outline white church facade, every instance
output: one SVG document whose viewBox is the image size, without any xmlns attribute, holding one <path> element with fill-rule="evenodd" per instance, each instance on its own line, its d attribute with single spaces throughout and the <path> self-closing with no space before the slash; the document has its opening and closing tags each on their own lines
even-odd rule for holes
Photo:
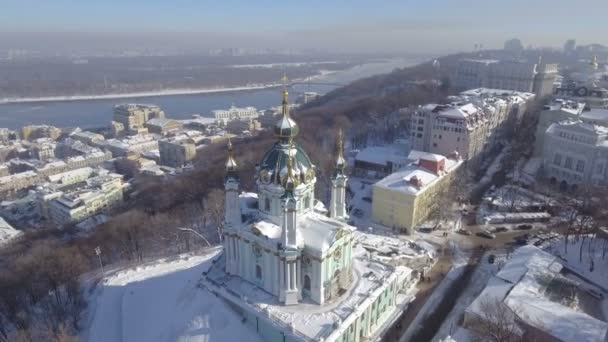
<svg viewBox="0 0 608 342">
<path fill-rule="evenodd" d="M 225 182 L 225 215 L 223 252 L 206 275 L 202 285 L 224 299 L 267 341 L 362 341 L 378 334 L 387 329 L 387 322 L 400 315 L 399 305 L 406 297 L 397 295 L 414 282 L 416 272 L 404 266 L 391 265 L 375 259 L 357 242 L 363 235 L 347 223 L 346 198 L 347 179 L 341 132 L 338 140 L 334 171 L 331 177 L 331 198 L 328 208 L 315 198 L 316 171 L 315 166 L 302 147 L 294 141 L 300 129 L 290 116 L 287 91 L 283 93 L 282 117 L 273 127 L 277 140 L 264 155 L 255 172 L 256 193 L 241 193 L 238 165 L 233 156 L 232 145 L 229 140 Z"/>
<path fill-rule="evenodd" d="M 294 142 L 299 126 L 290 118 L 286 95 L 283 100 L 283 116 L 274 128 L 278 140 L 265 154 L 256 172 L 256 183 L 258 191 L 258 219 L 253 222 L 242 223 L 238 194 L 239 179 L 236 175 L 236 164 L 231 153 L 227 161 L 225 223 L 225 234 L 226 272 L 250 281 L 277 297 L 284 305 L 296 304 L 306 297 L 320 305 L 339 294 L 341 288 L 346 288 L 351 280 L 351 269 L 353 234 L 354 228 L 346 224 L 345 193 L 346 180 L 344 159 L 340 154 L 335 174 L 332 178 L 332 197 L 329 216 L 315 212 L 314 190 L 316 181 L 315 167 L 304 150 Z"/>
</svg>

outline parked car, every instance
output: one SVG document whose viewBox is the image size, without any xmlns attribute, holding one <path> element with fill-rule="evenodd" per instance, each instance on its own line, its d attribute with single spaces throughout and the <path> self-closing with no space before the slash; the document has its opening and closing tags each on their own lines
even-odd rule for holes
<svg viewBox="0 0 608 342">
<path fill-rule="evenodd" d="M 500 227 L 497 227 L 493 229 L 493 233 L 499 233 L 508 231 L 508 228 L 507 228 L 503 226 L 498 226 Z"/>
<path fill-rule="evenodd" d="M 432 228 L 428 227 L 421 227 L 417 229 L 418 232 L 425 233 L 430 233 L 434 230 Z"/>
<path fill-rule="evenodd" d="M 471 235 L 471 232 L 465 229 L 461 228 L 456 231 L 456 232 L 463 235 Z"/>
<path fill-rule="evenodd" d="M 521 230 L 529 230 L 533 228 L 533 226 L 529 224 L 521 224 L 517 226 L 516 229 Z"/>
<path fill-rule="evenodd" d="M 496 235 L 488 231 L 484 230 L 485 231 L 481 231 L 477 233 L 476 232 L 476 237 L 477 236 L 489 239 L 495 239 L 496 237 Z"/>
<path fill-rule="evenodd" d="M 372 202 L 372 198 L 370 197 L 363 197 L 362 200 L 363 200 L 370 203 Z"/>
<path fill-rule="evenodd" d="M 514 240 L 515 244 L 520 245 L 526 245 L 528 241 L 527 238 L 521 237 L 515 237 Z"/>
<path fill-rule="evenodd" d="M 363 215 L 364 214 L 362 210 L 357 208 L 353 212 L 353 216 L 358 217 L 356 218 L 361 218 Z"/>
</svg>

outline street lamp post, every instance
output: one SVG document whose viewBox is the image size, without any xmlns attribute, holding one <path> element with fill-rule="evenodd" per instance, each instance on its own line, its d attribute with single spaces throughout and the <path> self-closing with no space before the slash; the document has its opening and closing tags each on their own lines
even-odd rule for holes
<svg viewBox="0 0 608 342">
<path fill-rule="evenodd" d="M 98 257 L 98 258 L 100 264 L 102 276 L 105 274 L 103 264 L 101 258 L 101 250 L 99 246 L 95 247 L 95 253 Z"/>
</svg>

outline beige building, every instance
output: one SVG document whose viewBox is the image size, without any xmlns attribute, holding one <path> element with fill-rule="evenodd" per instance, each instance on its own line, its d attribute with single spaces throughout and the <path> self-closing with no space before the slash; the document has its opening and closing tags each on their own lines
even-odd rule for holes
<svg viewBox="0 0 608 342">
<path fill-rule="evenodd" d="M 22 139 L 32 141 L 41 138 L 49 138 L 53 140 L 57 140 L 61 134 L 61 129 L 53 126 L 43 125 L 30 125 L 22 127 Z"/>
<path fill-rule="evenodd" d="M 177 139 L 173 140 L 159 140 L 160 164 L 173 167 L 179 167 L 183 166 L 194 159 L 196 155 L 196 147 L 194 143 L 191 139 Z"/>
<path fill-rule="evenodd" d="M 123 124 L 124 129 L 132 134 L 138 133 L 141 129 L 145 128 L 145 124 L 151 119 L 158 118 L 165 118 L 165 112 L 159 107 L 154 105 L 136 104 L 122 104 L 114 107 L 113 121 Z"/>
<path fill-rule="evenodd" d="M 183 124 L 176 120 L 164 118 L 155 118 L 147 121 L 146 126 L 150 133 L 163 134 L 163 135 L 177 132 L 183 128 Z"/>
<path fill-rule="evenodd" d="M 373 185 L 372 213 L 374 221 L 386 226 L 408 233 L 418 225 L 427 219 L 437 205 L 439 196 L 448 189 L 457 169 L 461 166 L 462 161 L 457 154 L 453 154 L 449 157 L 417 151 L 411 151 L 409 158 L 416 161 L 402 170 L 388 176 Z"/>
<path fill-rule="evenodd" d="M 41 161 L 45 161 L 50 160 L 55 158 L 55 144 L 53 143 L 40 143 L 42 144 L 37 144 L 33 146 L 32 151 L 33 157 Z"/>
</svg>

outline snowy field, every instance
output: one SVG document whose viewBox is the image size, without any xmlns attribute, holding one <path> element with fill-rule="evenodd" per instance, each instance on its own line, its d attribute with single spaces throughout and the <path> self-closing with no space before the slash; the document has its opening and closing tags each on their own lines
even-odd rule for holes
<svg viewBox="0 0 608 342">
<path fill-rule="evenodd" d="M 588 236 L 584 239 L 579 236 L 571 236 L 568 240 L 567 252 L 565 249 L 564 239 L 560 239 L 543 249 L 559 257 L 566 262 L 567 266 L 582 276 L 588 279 L 607 290 L 608 290 L 608 261 L 608 241 L 601 238 L 592 239 Z"/>
<path fill-rule="evenodd" d="M 112 342 L 192 341 L 261 341 L 257 334 L 241 323 L 241 318 L 227 307 L 221 300 L 208 292 L 196 286 L 203 272 L 207 270 L 211 264 L 211 259 L 220 251 L 217 249 L 206 255 L 192 256 L 161 260 L 151 264 L 122 271 L 108 277 L 98 286 L 89 301 L 89 310 L 88 325 L 82 335 L 84 341 Z"/>
</svg>

